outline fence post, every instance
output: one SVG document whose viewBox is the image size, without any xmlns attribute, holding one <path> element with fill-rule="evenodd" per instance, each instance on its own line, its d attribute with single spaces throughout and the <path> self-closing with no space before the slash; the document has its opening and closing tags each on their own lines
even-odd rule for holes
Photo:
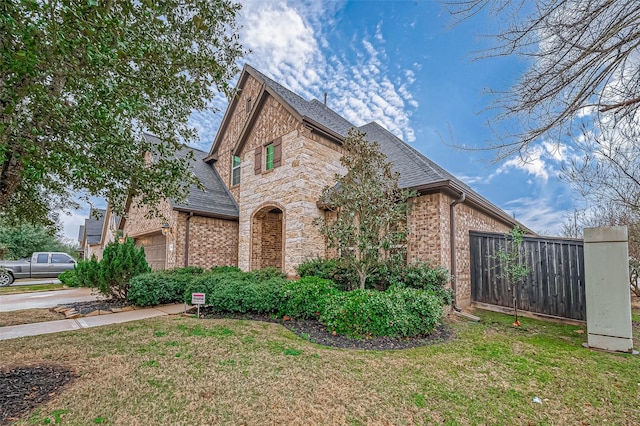
<svg viewBox="0 0 640 426">
<path fill-rule="evenodd" d="M 588 340 L 587 347 L 602 349 L 610 351 L 633 352 L 633 343 L 629 281 L 627 230 L 627 226 L 613 227 L 584 228 L 584 253 Z"/>
</svg>

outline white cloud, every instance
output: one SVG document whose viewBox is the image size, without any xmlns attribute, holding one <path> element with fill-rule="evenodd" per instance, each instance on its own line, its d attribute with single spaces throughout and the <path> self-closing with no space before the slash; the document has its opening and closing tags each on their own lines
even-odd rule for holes
<svg viewBox="0 0 640 426">
<path fill-rule="evenodd" d="M 560 229 L 568 212 L 567 210 L 554 210 L 553 206 L 557 204 L 550 200 L 545 196 L 539 198 L 529 197 L 523 197 L 509 201 L 503 206 L 503 210 L 508 213 L 515 216 L 517 220 L 535 232 L 547 235 L 559 235 Z"/>
<path fill-rule="evenodd" d="M 508 173 L 510 169 L 517 169 L 525 172 L 544 182 L 548 180 L 549 176 L 557 174 L 558 170 L 557 165 L 568 159 L 571 151 L 569 147 L 565 144 L 548 141 L 544 141 L 531 147 L 527 152 L 520 156 L 514 157 L 504 162 L 497 170 L 497 174 Z"/>
</svg>

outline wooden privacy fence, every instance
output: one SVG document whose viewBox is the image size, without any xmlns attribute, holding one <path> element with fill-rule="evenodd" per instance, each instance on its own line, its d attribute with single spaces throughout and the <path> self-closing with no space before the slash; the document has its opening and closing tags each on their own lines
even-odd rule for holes
<svg viewBox="0 0 640 426">
<path fill-rule="evenodd" d="M 521 252 L 521 260 L 525 261 L 530 271 L 525 280 L 517 287 L 518 297 L 518 309 L 535 313 L 583 321 L 586 321 L 586 306 L 584 276 L 584 250 L 582 240 L 551 238 L 524 237 Z M 500 249 L 506 249 L 506 239 L 503 234 L 483 233 L 470 231 L 470 256 L 471 290 L 472 301 L 506 307 L 513 308 L 513 294 L 507 281 L 501 277 L 502 271 L 496 256 Z"/>
</svg>

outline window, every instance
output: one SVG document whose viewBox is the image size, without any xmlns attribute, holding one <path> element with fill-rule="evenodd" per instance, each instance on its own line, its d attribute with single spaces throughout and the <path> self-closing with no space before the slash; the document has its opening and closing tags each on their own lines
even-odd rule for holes
<svg viewBox="0 0 640 426">
<path fill-rule="evenodd" d="M 250 96 L 246 101 L 246 111 L 248 114 L 251 110 L 252 104 L 252 99 Z"/>
<path fill-rule="evenodd" d="M 63 254 L 52 254 L 51 257 L 51 263 L 58 263 L 56 264 L 65 263 L 70 263 L 72 259 L 68 256 Z"/>
<path fill-rule="evenodd" d="M 45 253 L 43 254 L 38 254 L 37 256 L 37 260 L 36 262 L 40 264 L 44 263 L 48 263 L 48 259 L 49 255 Z"/>
<path fill-rule="evenodd" d="M 274 144 L 270 144 L 266 146 L 266 170 L 272 170 L 274 167 Z"/>
<path fill-rule="evenodd" d="M 232 161 L 232 177 L 231 182 L 232 186 L 240 183 L 241 159 L 237 156 L 233 156 Z"/>
</svg>

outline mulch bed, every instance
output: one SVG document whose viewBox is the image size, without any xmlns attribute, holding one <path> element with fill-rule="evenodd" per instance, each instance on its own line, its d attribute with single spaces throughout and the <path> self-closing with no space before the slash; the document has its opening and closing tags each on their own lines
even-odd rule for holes
<svg viewBox="0 0 640 426">
<path fill-rule="evenodd" d="M 46 365 L 21 367 L 6 371 L 0 371 L 0 425 L 6 425 L 26 414 L 35 408 L 51 399 L 75 378 L 74 372 L 63 367 Z"/>
<path fill-rule="evenodd" d="M 275 318 L 267 315 L 218 313 L 204 306 L 200 311 L 201 317 L 205 319 L 239 319 L 268 322 L 280 324 L 304 339 L 317 344 L 347 349 L 374 350 L 397 350 L 430 345 L 443 342 L 452 338 L 452 332 L 448 327 L 441 325 L 428 335 L 406 338 L 375 337 L 371 338 L 354 338 L 342 335 L 335 335 L 316 320 L 284 320 L 280 318 Z M 99 309 L 107 311 L 113 308 L 120 308 L 127 306 L 126 302 L 103 300 L 83 302 L 63 305 L 74 308 L 83 315 Z"/>
<path fill-rule="evenodd" d="M 248 314 L 222 314 L 215 312 L 209 308 L 201 308 L 200 313 L 201 317 L 207 319 L 241 319 L 276 323 L 282 325 L 304 339 L 317 344 L 346 349 L 373 350 L 396 350 L 431 345 L 449 340 L 454 336 L 450 328 L 442 325 L 428 335 L 406 338 L 373 337 L 369 338 L 354 338 L 342 335 L 334 334 L 326 329 L 318 320 L 285 320 L 264 315 Z"/>
</svg>

